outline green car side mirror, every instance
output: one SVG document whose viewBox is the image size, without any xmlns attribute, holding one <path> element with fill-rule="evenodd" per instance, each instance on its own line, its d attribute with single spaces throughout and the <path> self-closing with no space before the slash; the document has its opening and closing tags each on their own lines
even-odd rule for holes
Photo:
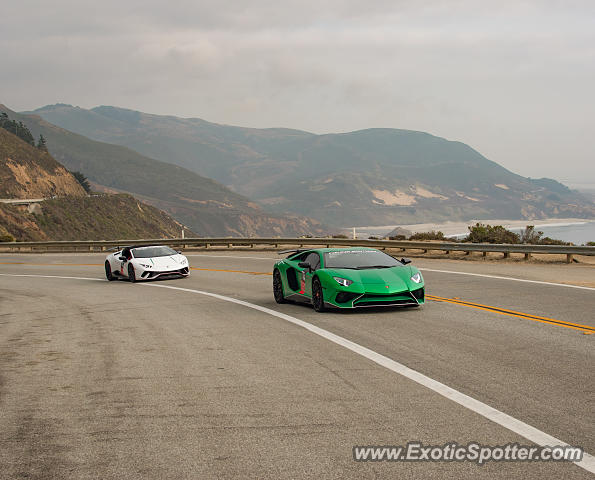
<svg viewBox="0 0 595 480">
<path fill-rule="evenodd" d="M 308 269 L 310 272 L 312 269 L 310 263 L 306 262 L 299 262 L 298 265 L 298 267 L 305 269 Z"/>
</svg>

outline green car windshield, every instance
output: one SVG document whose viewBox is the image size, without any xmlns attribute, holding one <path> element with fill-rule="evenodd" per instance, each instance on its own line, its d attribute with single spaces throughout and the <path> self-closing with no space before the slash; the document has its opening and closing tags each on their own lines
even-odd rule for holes
<svg viewBox="0 0 595 480">
<path fill-rule="evenodd" d="M 397 266 L 402 266 L 402 263 L 390 256 L 378 250 L 349 250 L 345 251 L 324 252 L 324 264 L 325 268 L 348 269 L 360 269 L 383 268 L 389 268 Z"/>
</svg>

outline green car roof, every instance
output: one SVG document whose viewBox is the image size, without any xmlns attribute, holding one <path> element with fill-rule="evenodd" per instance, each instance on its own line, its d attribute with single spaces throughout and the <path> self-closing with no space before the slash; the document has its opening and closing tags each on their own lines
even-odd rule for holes
<svg viewBox="0 0 595 480">
<path fill-rule="evenodd" d="M 321 253 L 331 252 L 346 251 L 360 250 L 364 251 L 369 250 L 379 250 L 379 249 L 368 247 L 337 247 L 333 248 L 316 248 L 306 249 L 308 248 L 298 249 L 300 250 L 291 255 L 307 252 L 305 251 L 313 251 Z"/>
</svg>

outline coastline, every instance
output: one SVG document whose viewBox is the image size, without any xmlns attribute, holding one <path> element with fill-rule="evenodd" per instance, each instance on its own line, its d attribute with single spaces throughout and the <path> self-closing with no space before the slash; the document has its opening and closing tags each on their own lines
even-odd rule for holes
<svg viewBox="0 0 595 480">
<path fill-rule="evenodd" d="M 565 218 L 548 218 L 536 220 L 517 220 L 495 219 L 477 219 L 466 221 L 454 221 L 427 223 L 390 225 L 380 226 L 365 226 L 355 227 L 357 237 L 367 235 L 384 236 L 395 228 L 400 227 L 410 231 L 413 233 L 430 231 L 434 230 L 443 232 L 445 236 L 453 236 L 466 235 L 468 231 L 467 227 L 474 224 L 479 223 L 494 225 L 501 225 L 508 229 L 520 229 L 530 225 L 534 225 L 536 229 L 544 227 L 562 227 L 576 225 L 583 225 L 588 223 L 595 222 L 595 219 Z M 349 233 L 353 232 L 353 227 L 342 229 Z"/>
</svg>

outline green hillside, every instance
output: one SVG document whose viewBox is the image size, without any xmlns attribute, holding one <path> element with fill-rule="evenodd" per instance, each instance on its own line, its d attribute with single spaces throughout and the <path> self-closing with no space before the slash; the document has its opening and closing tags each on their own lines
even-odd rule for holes
<svg viewBox="0 0 595 480">
<path fill-rule="evenodd" d="M 30 138 L 31 134 L 18 136 L 0 127 L 0 199 L 43 199 L 30 210 L 27 205 L 20 206 L 0 202 L 0 238 L 4 241 L 15 239 L 21 241 L 34 240 L 84 240 L 173 237 L 181 236 L 182 225 L 157 208 L 145 204 L 126 194 L 115 195 L 97 194 L 88 196 L 75 177 L 50 155 L 42 145 L 34 146 Z M 193 235 L 193 231 L 186 231 L 187 235 Z"/>
<path fill-rule="evenodd" d="M 162 209 L 202 236 L 289 236 L 324 233 L 324 228 L 317 222 L 295 216 L 271 216 L 262 211 L 259 206 L 217 182 L 175 165 L 151 159 L 127 148 L 92 140 L 54 125 L 35 115 L 16 114 L 0 104 L 0 109 L 28 126 L 35 136 L 42 134 L 47 140 L 49 150 L 55 158 L 71 170 L 81 171 L 94 183 L 114 191 L 131 193 L 138 198 Z"/>
<path fill-rule="evenodd" d="M 40 203 L 41 212 L 32 214 L 21 208 L 0 203 L 0 227 L 19 241 L 66 240 L 104 240 L 150 238 L 179 238 L 181 234 L 181 225 L 159 209 L 140 202 L 129 194 L 101 195 L 87 197 L 64 197 L 47 200 Z M 186 230 L 186 235 L 191 236 L 193 232 Z"/>
<path fill-rule="evenodd" d="M 253 129 L 214 124 L 202 120 L 153 115 L 114 107 L 99 107 L 89 110 L 67 105 L 54 105 L 35 111 L 47 120 L 93 138 L 125 146 L 149 156 L 182 166 L 230 186 L 236 191 L 255 199 L 273 211 L 306 214 L 331 225 L 376 225 L 479 218 L 535 219 L 549 217 L 595 218 L 595 206 L 589 199 L 551 179 L 534 180 L 520 176 L 489 160 L 467 145 L 421 132 L 392 129 L 373 129 L 337 134 L 319 135 L 287 129 Z"/>
</svg>

